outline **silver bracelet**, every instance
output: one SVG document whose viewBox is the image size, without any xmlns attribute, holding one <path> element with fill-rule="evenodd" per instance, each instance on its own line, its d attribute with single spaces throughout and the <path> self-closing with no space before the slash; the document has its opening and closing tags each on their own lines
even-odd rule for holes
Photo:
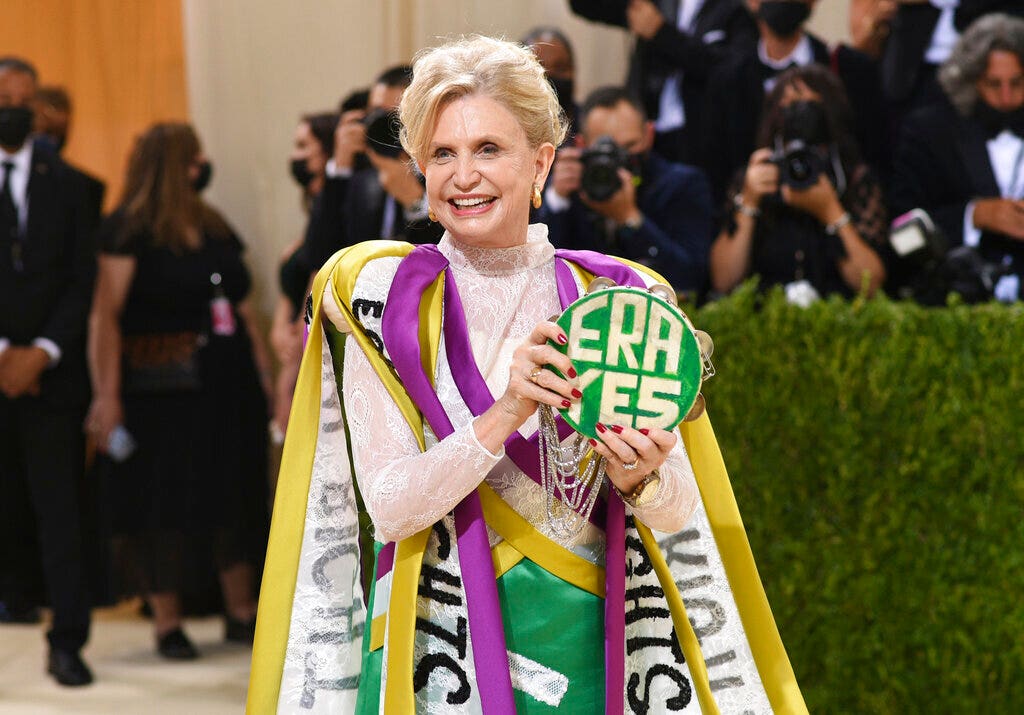
<svg viewBox="0 0 1024 715">
<path fill-rule="evenodd" d="M 757 207 L 752 207 L 745 204 L 741 193 L 736 193 L 733 198 L 733 202 L 735 210 L 751 218 L 758 218 L 761 214 L 761 210 Z"/>
<path fill-rule="evenodd" d="M 826 225 L 824 230 L 828 235 L 833 236 L 837 235 L 841 229 L 852 221 L 852 218 L 849 212 L 845 212 L 835 221 Z"/>
</svg>

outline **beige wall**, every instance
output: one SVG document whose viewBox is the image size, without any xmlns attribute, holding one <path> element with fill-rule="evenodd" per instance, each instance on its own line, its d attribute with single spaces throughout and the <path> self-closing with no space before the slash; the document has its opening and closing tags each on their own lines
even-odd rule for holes
<svg viewBox="0 0 1024 715">
<path fill-rule="evenodd" d="M 310 0 L 288 3 L 271 0 L 183 0 L 190 109 L 194 121 L 216 168 L 209 196 L 239 230 L 250 249 L 249 260 L 257 282 L 257 306 L 269 314 L 276 294 L 276 263 L 281 250 L 300 235 L 304 222 L 297 188 L 288 175 L 286 158 L 299 114 L 333 108 L 345 92 L 368 83 L 385 66 L 410 60 L 415 51 L 457 34 L 478 32 L 516 39 L 538 23 L 561 26 L 576 46 L 579 98 L 596 85 L 623 80 L 631 40 L 625 32 L 588 23 L 571 15 L 567 0 Z M 820 0 L 813 21 L 814 30 L 830 40 L 840 37 L 845 27 L 847 0 Z"/>
</svg>

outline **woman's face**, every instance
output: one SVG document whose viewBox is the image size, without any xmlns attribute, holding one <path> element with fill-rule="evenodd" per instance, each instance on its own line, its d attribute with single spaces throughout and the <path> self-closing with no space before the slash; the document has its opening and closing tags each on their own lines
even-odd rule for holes
<svg viewBox="0 0 1024 715">
<path fill-rule="evenodd" d="M 548 142 L 535 149 L 529 146 L 524 130 L 512 113 L 501 103 L 485 96 L 473 95 L 454 100 L 440 112 L 422 168 L 425 176 L 428 201 L 439 222 L 461 243 L 498 248 L 525 243 L 534 184 L 542 187 L 554 156 L 554 146 Z"/>
<path fill-rule="evenodd" d="M 300 122 L 296 129 L 293 142 L 293 148 L 289 158 L 291 160 L 302 159 L 306 160 L 307 167 L 314 176 L 320 175 L 325 169 L 327 159 L 319 143 L 312 133 L 310 126 L 307 122 Z"/>
</svg>

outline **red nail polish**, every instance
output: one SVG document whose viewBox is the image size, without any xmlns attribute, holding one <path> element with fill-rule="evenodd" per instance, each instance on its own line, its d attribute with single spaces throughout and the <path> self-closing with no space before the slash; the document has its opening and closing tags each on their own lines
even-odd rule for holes
<svg viewBox="0 0 1024 715">
<path fill-rule="evenodd" d="M 573 388 L 571 392 L 573 398 L 574 398 L 578 399 L 582 397 L 582 393 L 579 389 Z"/>
<path fill-rule="evenodd" d="M 596 428 L 599 433 L 603 433 L 607 431 L 605 426 L 600 423 L 596 423 Z"/>
<path fill-rule="evenodd" d="M 557 338 L 557 340 L 560 344 L 565 345 L 567 344 L 567 337 L 563 334 L 559 334 Z"/>
<path fill-rule="evenodd" d="M 624 428 L 618 425 L 614 425 L 612 426 L 611 427 L 612 431 L 617 434 L 621 434 Z"/>
<path fill-rule="evenodd" d="M 647 436 L 649 433 L 649 429 L 647 428 L 642 428 L 638 431 L 645 436 Z"/>
<path fill-rule="evenodd" d="M 571 378 L 575 378 L 577 377 L 577 373 L 574 368 L 570 367 L 567 372 L 568 377 Z"/>
<path fill-rule="evenodd" d="M 561 406 L 566 409 L 570 407 L 571 404 L 569 400 L 565 399 L 564 398 L 561 402 Z"/>
<path fill-rule="evenodd" d="M 597 446 L 597 442 L 596 440 L 591 438 L 592 439 L 588 439 L 588 441 L 592 448 Z"/>
</svg>

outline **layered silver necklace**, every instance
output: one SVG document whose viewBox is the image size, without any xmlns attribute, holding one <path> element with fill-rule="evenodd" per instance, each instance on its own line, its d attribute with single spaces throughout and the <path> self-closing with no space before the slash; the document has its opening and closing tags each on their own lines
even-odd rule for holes
<svg viewBox="0 0 1024 715">
<path fill-rule="evenodd" d="M 584 459 L 590 450 L 584 436 L 579 433 L 570 445 L 562 446 L 553 412 L 550 406 L 542 404 L 538 407 L 539 429 L 539 445 L 542 486 L 546 494 L 546 508 L 547 522 L 551 531 L 562 539 L 571 540 L 580 534 L 589 520 L 604 480 L 606 466 L 605 459 L 592 451 L 584 466 Z"/>
</svg>

